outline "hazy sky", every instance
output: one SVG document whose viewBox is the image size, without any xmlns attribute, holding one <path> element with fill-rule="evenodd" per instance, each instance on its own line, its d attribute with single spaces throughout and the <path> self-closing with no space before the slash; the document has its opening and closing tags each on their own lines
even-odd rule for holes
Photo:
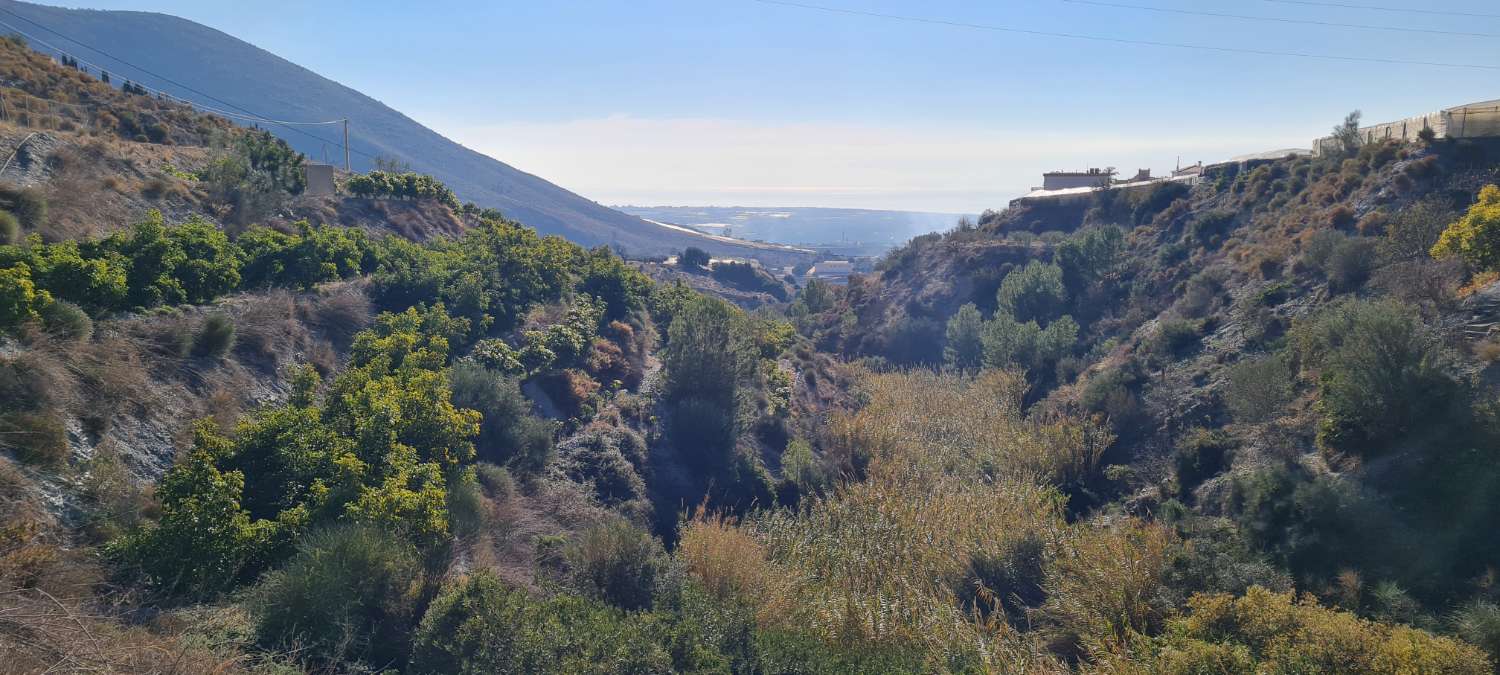
<svg viewBox="0 0 1500 675">
<path fill-rule="evenodd" d="M 820 11 L 747 0 L 324 1 L 72 0 L 84 7 L 164 11 L 223 30 L 379 99 L 455 140 L 607 204 L 845 206 L 962 212 L 996 208 L 1039 182 L 1042 170 L 1099 166 L 1169 170 L 1180 156 L 1184 164 L 1288 147 L 1305 147 L 1352 109 L 1361 108 L 1370 122 L 1399 118 L 1465 102 L 1500 98 L 1500 71 L 1215 52 L 1051 37 Z M 1123 0 L 1105 3 L 1052 0 L 805 0 L 805 4 L 953 22 L 1132 40 L 1500 67 L 1500 5 L 1493 0 L 1341 0 L 1324 4 L 1281 0 Z M 1139 7 L 1438 31 L 1427 33 L 1241 19 L 1144 10 Z M 1367 6 L 1410 7 L 1451 14 L 1380 11 Z"/>
</svg>

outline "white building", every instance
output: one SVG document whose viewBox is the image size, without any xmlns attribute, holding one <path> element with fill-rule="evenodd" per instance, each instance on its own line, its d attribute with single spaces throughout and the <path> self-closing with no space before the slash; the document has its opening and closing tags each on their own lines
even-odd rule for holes
<svg viewBox="0 0 1500 675">
<path fill-rule="evenodd" d="M 852 273 L 852 262 L 845 260 L 830 260 L 817 263 L 808 273 L 807 277 L 828 281 L 845 282 Z"/>
<path fill-rule="evenodd" d="M 1058 190 L 1063 189 L 1108 187 L 1111 183 L 1116 172 L 1113 167 L 1106 169 L 1091 168 L 1080 172 L 1056 171 L 1043 174 L 1043 184 L 1040 189 L 1045 190 Z"/>
</svg>

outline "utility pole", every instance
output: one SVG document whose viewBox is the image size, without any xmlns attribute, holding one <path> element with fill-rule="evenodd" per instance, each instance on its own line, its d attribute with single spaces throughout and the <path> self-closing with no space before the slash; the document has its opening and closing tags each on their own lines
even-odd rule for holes
<svg viewBox="0 0 1500 675">
<path fill-rule="evenodd" d="M 347 117 L 343 121 L 343 134 L 345 161 L 345 166 L 346 172 L 350 172 L 349 137 L 349 121 Z"/>
</svg>

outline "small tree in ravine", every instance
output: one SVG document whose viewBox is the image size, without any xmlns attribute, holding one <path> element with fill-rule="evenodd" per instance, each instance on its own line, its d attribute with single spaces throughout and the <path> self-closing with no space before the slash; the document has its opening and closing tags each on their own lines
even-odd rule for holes
<svg viewBox="0 0 1500 675">
<path fill-rule="evenodd" d="M 981 313 L 972 302 L 962 306 L 956 314 L 949 319 L 946 329 L 946 344 L 944 350 L 945 363 L 952 368 L 965 371 L 975 370 L 983 364 L 983 344 L 982 340 L 983 320 Z"/>
</svg>

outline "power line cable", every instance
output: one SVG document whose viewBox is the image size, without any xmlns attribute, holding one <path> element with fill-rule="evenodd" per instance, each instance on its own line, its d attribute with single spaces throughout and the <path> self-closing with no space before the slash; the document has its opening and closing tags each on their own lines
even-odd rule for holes
<svg viewBox="0 0 1500 675">
<path fill-rule="evenodd" d="M 342 144 L 303 130 L 297 126 L 302 123 L 277 120 L 255 113 L 242 106 L 222 99 L 133 63 L 99 48 L 59 32 L 44 25 L 1 7 L 0 11 L 43 30 L 124 65 L 190 92 L 194 93 L 240 111 L 242 113 L 229 113 L 215 109 L 216 113 L 277 125 L 291 131 L 324 143 Z M 65 51 L 27 34 L 11 24 L 0 21 L 1 25 L 60 52 Z M 351 147 L 350 152 L 372 159 L 377 158 L 373 155 Z M 211 107 L 167 94 L 188 104 L 211 109 Z M 329 124 L 342 121 L 338 121 L 318 124 Z"/>
<path fill-rule="evenodd" d="M 1499 34 L 1374 25 L 1276 17 L 1270 17 L 1159 7 L 1092 0 L 1061 0 L 1067 3 L 1164 13 L 1212 17 L 1264 22 L 1310 25 L 1330 27 L 1446 35 L 1487 38 L 1500 38 Z"/>
<path fill-rule="evenodd" d="M 1372 63 L 1496 71 L 1500 71 L 1500 66 L 1494 65 L 1422 61 L 1390 58 L 1339 55 L 1232 47 L 1123 38 L 1095 35 L 1048 31 L 909 16 L 808 4 L 783 0 L 748 0 L 757 3 L 826 12 L 934 25 L 939 25 L 997 32 L 1100 42 L 1262 56 L 1272 56 L 1363 63 Z"/>
<path fill-rule="evenodd" d="M 1500 18 L 1500 14 L 1444 10 L 1400 8 L 1394 7 L 1308 0 L 1261 0 L 1267 2 L 1295 5 L 1379 11 L 1386 12 L 1478 18 Z"/>
</svg>

